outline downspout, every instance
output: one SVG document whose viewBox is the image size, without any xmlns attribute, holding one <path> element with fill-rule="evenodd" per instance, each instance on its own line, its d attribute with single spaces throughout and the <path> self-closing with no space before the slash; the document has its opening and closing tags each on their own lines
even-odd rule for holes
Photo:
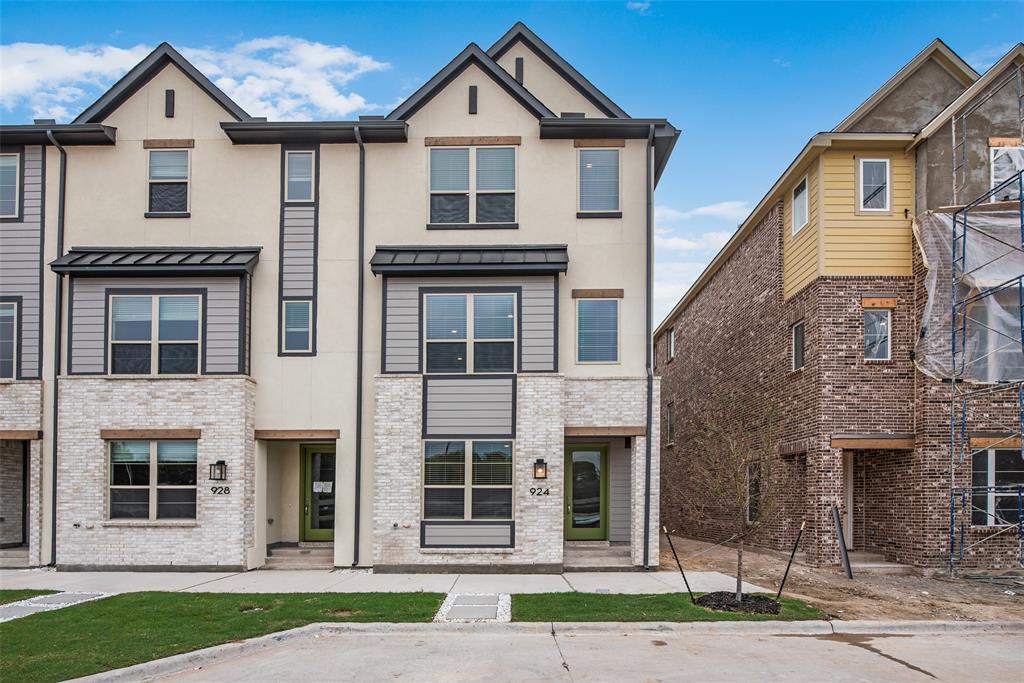
<svg viewBox="0 0 1024 683">
<path fill-rule="evenodd" d="M 364 320 L 364 259 L 365 237 L 365 149 L 359 126 L 354 126 L 354 135 L 359 148 L 358 209 L 358 254 L 357 277 L 357 347 L 355 427 L 355 495 L 353 550 L 352 567 L 359 566 L 361 487 L 362 415 L 363 388 Z"/>
<path fill-rule="evenodd" d="M 645 303 L 646 307 L 645 331 L 646 373 L 647 384 L 646 390 L 645 471 L 644 507 L 643 566 L 649 570 L 651 498 L 651 474 L 653 427 L 653 388 L 654 378 L 653 371 L 652 328 L 653 317 L 652 298 L 653 283 L 652 279 L 653 271 L 653 207 L 652 156 L 655 127 L 652 123 L 649 128 L 646 152 L 646 293 Z"/>
<path fill-rule="evenodd" d="M 52 390 L 51 463 L 51 555 L 49 566 L 56 566 L 57 536 L 57 471 L 58 449 L 57 435 L 58 425 L 58 380 L 60 372 L 61 358 L 63 291 L 63 274 L 57 273 L 57 282 L 55 290 L 54 337 L 54 357 Z M 56 139 L 51 130 L 46 130 L 47 137 L 59 152 L 60 156 L 56 248 L 56 258 L 63 257 L 66 173 L 66 151 Z"/>
</svg>

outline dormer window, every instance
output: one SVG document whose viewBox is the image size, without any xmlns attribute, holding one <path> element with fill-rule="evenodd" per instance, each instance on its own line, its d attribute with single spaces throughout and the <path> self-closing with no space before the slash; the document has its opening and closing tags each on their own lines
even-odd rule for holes
<svg viewBox="0 0 1024 683">
<path fill-rule="evenodd" d="M 187 217 L 189 210 L 189 184 L 190 168 L 189 149 L 162 149 L 149 151 L 149 196 L 147 217 Z"/>
</svg>

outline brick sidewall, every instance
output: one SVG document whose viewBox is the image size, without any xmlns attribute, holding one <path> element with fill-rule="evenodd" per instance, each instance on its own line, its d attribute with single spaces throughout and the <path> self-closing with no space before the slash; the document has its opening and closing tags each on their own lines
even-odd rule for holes
<svg viewBox="0 0 1024 683">
<path fill-rule="evenodd" d="M 57 491 L 58 567 L 148 567 L 179 566 L 240 568 L 245 566 L 246 548 L 253 544 L 253 524 L 255 453 L 254 437 L 255 383 L 244 376 L 187 379 L 63 377 L 59 384 L 58 480 Z M 127 522 L 107 519 L 109 469 L 107 449 L 99 430 L 104 429 L 166 429 L 199 428 L 202 434 L 198 442 L 197 517 L 194 523 L 187 521 Z M 208 477 L 210 463 L 220 460 L 227 462 L 228 480 L 216 484 L 230 487 L 230 495 L 213 495 Z"/>
<path fill-rule="evenodd" d="M 42 382 L 38 380 L 18 380 L 16 381 L 0 381 L 0 430 L 42 430 Z"/>
</svg>

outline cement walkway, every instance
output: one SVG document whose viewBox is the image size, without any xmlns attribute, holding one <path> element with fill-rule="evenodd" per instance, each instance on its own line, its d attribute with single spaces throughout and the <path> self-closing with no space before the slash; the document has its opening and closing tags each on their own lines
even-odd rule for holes
<svg viewBox="0 0 1024 683">
<path fill-rule="evenodd" d="M 326 592 L 430 592 L 464 594 L 508 594 L 574 592 L 633 594 L 653 594 L 683 592 L 685 587 L 678 572 L 609 572 L 550 574 L 376 574 L 369 570 L 261 570 L 239 573 L 145 572 L 59 572 L 47 569 L 0 570 L 0 590 L 25 588 L 113 594 L 142 591 L 254 593 Z M 687 577 L 694 592 L 705 592 L 735 589 L 735 579 L 719 572 L 688 572 Z M 764 588 L 744 583 L 745 591 L 768 592 Z"/>
<path fill-rule="evenodd" d="M 957 681 L 1018 682 L 1024 656 L 1020 648 L 1021 629 L 1001 631 L 995 626 L 944 633 L 948 625 L 903 630 L 888 623 L 854 622 L 845 631 L 821 621 L 797 623 L 625 624 L 596 624 L 382 625 L 316 625 L 89 677 L 94 681 L 206 681 L 251 683 L 255 681 L 449 681 L 584 681 L 625 683 L 635 681 Z"/>
</svg>

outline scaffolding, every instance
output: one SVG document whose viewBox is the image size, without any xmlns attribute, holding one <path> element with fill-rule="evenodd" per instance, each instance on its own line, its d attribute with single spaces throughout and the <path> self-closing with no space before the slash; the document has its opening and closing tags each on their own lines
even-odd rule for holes
<svg viewBox="0 0 1024 683">
<path fill-rule="evenodd" d="M 955 576 L 958 565 L 972 549 L 998 538 L 1017 533 L 1017 562 L 1024 568 L 1024 485 L 998 481 L 993 457 L 1019 455 L 1018 468 L 1024 468 L 1024 266 L 1024 172 L 1019 172 L 957 211 L 952 215 L 950 342 L 948 360 L 950 395 L 949 478 L 949 573 Z M 981 438 L 968 429 L 973 419 L 984 419 L 988 428 L 1001 419 L 998 429 Z M 971 538 L 968 529 L 974 524 L 994 527 L 993 531 Z M 1000 201 L 1001 208 L 1012 207 L 996 219 L 992 212 L 993 202 Z M 980 471 L 975 462 L 984 456 L 985 469 Z M 1020 69 L 1015 73 L 1020 88 Z M 993 402 L 1002 401 L 1002 411 Z M 1015 411 L 1006 410 L 1015 403 Z"/>
</svg>

